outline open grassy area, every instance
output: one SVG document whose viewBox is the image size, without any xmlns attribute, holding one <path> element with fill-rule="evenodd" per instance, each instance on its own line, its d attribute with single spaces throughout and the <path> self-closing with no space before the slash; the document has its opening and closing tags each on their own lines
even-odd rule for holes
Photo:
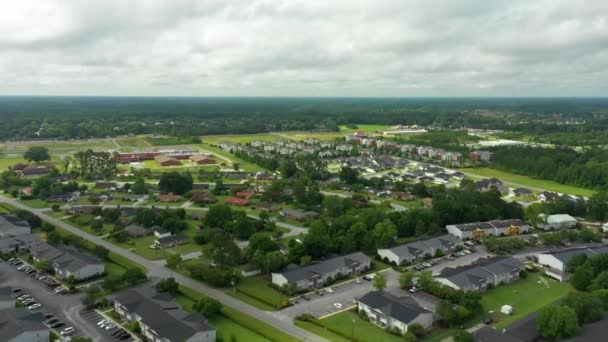
<svg viewBox="0 0 608 342">
<path fill-rule="evenodd" d="M 18 163 L 29 163 L 20 155 L 15 156 L 11 155 L 10 156 L 0 155 L 0 172 L 8 169 L 12 166 Z M 56 163 L 56 164 L 60 169 L 60 161 L 58 157 L 54 156 L 51 157 L 51 162 Z"/>
<path fill-rule="evenodd" d="M 263 310 L 273 311 L 288 305 L 288 297 L 267 285 L 271 284 L 267 277 L 269 277 L 262 275 L 242 279 L 238 284 L 236 294 L 232 291 L 229 292 L 230 295 L 242 300 Z"/>
<path fill-rule="evenodd" d="M 50 206 L 46 201 L 39 199 L 30 199 L 26 200 L 21 200 L 22 203 L 32 208 L 41 209 L 41 208 L 50 207 Z"/>
<path fill-rule="evenodd" d="M 382 131 L 387 130 L 392 126 L 386 125 L 362 124 L 356 124 L 357 128 L 350 128 L 344 125 L 339 127 L 342 134 L 350 134 L 358 131 L 371 132 Z"/>
<path fill-rule="evenodd" d="M 519 280 L 512 284 L 501 286 L 488 290 L 483 296 L 481 301 L 485 312 L 494 311 L 493 317 L 495 320 L 494 326 L 498 328 L 504 328 L 520 319 L 565 296 L 574 289 L 568 282 L 559 282 L 543 276 L 537 272 L 529 273 L 527 278 Z M 514 309 L 514 314 L 509 316 L 500 313 L 500 308 L 504 305 L 511 305 Z"/>
<path fill-rule="evenodd" d="M 548 180 L 535 179 L 527 176 L 518 175 L 489 168 L 463 168 L 461 171 L 485 177 L 494 177 L 501 180 L 520 184 L 526 186 L 535 187 L 557 192 L 583 196 L 592 196 L 595 192 L 594 190 L 561 184 L 554 181 Z"/>
<path fill-rule="evenodd" d="M 366 342 L 375 342 L 379 341 L 388 342 L 394 342 L 403 341 L 403 337 L 396 336 L 388 333 L 383 329 L 369 322 L 364 320 L 358 316 L 355 311 L 345 311 L 320 320 L 319 321 L 321 324 L 345 337 L 349 337 L 356 336 L 357 341 Z"/>
<path fill-rule="evenodd" d="M 274 134 L 263 134 L 246 134 L 224 135 L 214 135 L 202 136 L 201 138 L 204 143 L 216 145 L 223 142 L 230 142 L 240 144 L 246 144 L 256 140 L 273 142 L 281 140 L 288 140 L 280 135 Z"/>
<path fill-rule="evenodd" d="M 204 144 L 199 146 L 197 146 L 212 153 L 227 159 L 233 163 L 237 163 L 241 170 L 248 172 L 255 172 L 264 170 L 263 168 L 255 164 L 247 162 L 241 159 L 236 157 L 230 153 L 222 150 L 216 147 L 211 146 L 208 144 Z M 220 158 L 219 162 L 223 162 Z M 226 167 L 231 167 L 230 165 Z"/>
<path fill-rule="evenodd" d="M 338 334 L 333 332 L 328 329 L 309 322 L 296 320 L 295 319 L 294 324 L 299 327 L 309 331 L 330 341 L 335 342 L 348 342 L 352 339 L 348 339 Z"/>
</svg>

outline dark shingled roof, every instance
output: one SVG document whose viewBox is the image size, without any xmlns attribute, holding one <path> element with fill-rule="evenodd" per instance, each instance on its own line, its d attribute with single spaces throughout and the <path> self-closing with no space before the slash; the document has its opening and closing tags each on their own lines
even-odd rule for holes
<svg viewBox="0 0 608 342">
<path fill-rule="evenodd" d="M 544 253 L 542 254 L 547 254 L 551 255 L 565 264 L 566 264 L 575 256 L 581 254 L 585 254 L 589 257 L 601 254 L 604 254 L 608 253 L 608 245 L 600 245 L 602 246 L 588 247 L 578 247 Z"/>
<path fill-rule="evenodd" d="M 18 308 L 2 310 L 0 312 L 0 341 L 8 341 L 24 333 L 25 332 L 32 331 L 49 330 L 43 323 L 45 317 L 40 313 L 31 313 L 27 308 Z"/>
<path fill-rule="evenodd" d="M 336 257 L 303 267 L 298 267 L 281 273 L 288 281 L 295 282 L 306 279 L 312 279 L 316 277 L 320 277 L 324 274 L 329 273 L 341 268 L 366 263 L 371 260 L 370 258 L 361 252 L 358 252 L 350 254 Z"/>
<path fill-rule="evenodd" d="M 151 295 L 150 290 L 142 289 L 137 290 L 131 289 L 120 293 L 114 300 L 123 306 L 130 312 L 135 313 L 142 318 L 143 322 L 161 337 L 166 338 L 172 341 L 184 341 L 191 337 L 200 331 L 207 331 L 215 329 L 205 323 L 205 318 L 201 315 L 190 315 L 181 310 L 177 304 L 173 301 L 168 294 L 159 294 Z"/>
<path fill-rule="evenodd" d="M 397 297 L 388 293 L 380 291 L 373 291 L 368 293 L 359 299 L 360 302 L 372 308 L 381 312 L 386 316 L 391 317 L 404 323 L 408 324 L 417 318 L 420 314 L 429 313 L 431 312 L 419 306 L 413 299 L 406 297 Z"/>
<path fill-rule="evenodd" d="M 524 264 L 522 262 L 511 257 L 501 256 L 499 257 L 482 259 L 470 265 L 456 268 L 452 268 L 448 267 L 442 270 L 438 277 L 447 279 L 461 288 L 477 284 L 482 280 L 490 278 L 494 274 L 500 274 L 510 272 L 517 268 L 521 268 Z"/>
</svg>

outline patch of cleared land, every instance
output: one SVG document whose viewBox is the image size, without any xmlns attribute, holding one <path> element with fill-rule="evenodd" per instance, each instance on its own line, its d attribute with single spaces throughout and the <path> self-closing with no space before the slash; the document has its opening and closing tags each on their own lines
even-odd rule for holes
<svg viewBox="0 0 608 342">
<path fill-rule="evenodd" d="M 583 196 L 591 196 L 596 192 L 593 190 L 562 184 L 549 180 L 536 179 L 526 176 L 514 174 L 490 168 L 465 168 L 460 171 L 478 175 L 481 177 L 493 177 L 504 181 L 516 183 L 525 186 L 535 187 L 557 192 Z"/>
</svg>

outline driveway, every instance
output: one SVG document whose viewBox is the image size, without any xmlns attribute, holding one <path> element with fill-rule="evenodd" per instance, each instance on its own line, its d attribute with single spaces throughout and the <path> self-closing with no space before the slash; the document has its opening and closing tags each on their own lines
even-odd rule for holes
<svg viewBox="0 0 608 342">
<path fill-rule="evenodd" d="M 66 324 L 63 328 L 69 326 L 73 326 L 76 331 L 72 336 L 85 336 L 90 337 L 95 341 L 111 341 L 108 337 L 101 334 L 96 328 L 93 323 L 87 321 L 82 318 L 79 313 L 84 307 L 81 303 L 81 298 L 84 294 L 61 295 L 55 294 L 46 289 L 40 282 L 26 275 L 25 273 L 17 271 L 15 267 L 6 262 L 0 262 L 0 286 L 5 286 L 14 288 L 19 287 L 32 296 L 38 302 L 42 305 L 41 312 L 50 312 Z"/>
<path fill-rule="evenodd" d="M 334 292 L 330 294 L 321 288 L 322 297 L 315 293 L 308 294 L 309 302 L 298 296 L 297 303 L 278 312 L 277 314 L 288 317 L 292 319 L 301 314 L 309 313 L 316 317 L 322 317 L 348 308 L 355 305 L 354 300 L 359 298 L 371 291 L 375 290 L 372 281 L 367 281 L 362 279 L 362 282 L 358 284 L 353 280 L 337 285 L 330 286 Z M 399 289 L 399 273 L 391 269 L 389 269 L 381 272 L 387 277 L 387 291 Z M 336 308 L 334 303 L 338 303 L 342 305 L 342 309 Z"/>
</svg>

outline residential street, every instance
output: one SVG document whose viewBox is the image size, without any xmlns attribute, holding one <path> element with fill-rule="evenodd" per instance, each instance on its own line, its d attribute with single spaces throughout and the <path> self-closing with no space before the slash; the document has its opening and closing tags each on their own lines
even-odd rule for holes
<svg viewBox="0 0 608 342">
<path fill-rule="evenodd" d="M 127 258 L 145 267 L 148 271 L 148 276 L 160 278 L 173 277 L 180 283 L 186 286 L 196 290 L 212 298 L 219 300 L 222 304 L 236 309 L 244 313 L 306 341 L 325 341 L 322 338 L 307 331 L 295 326 L 290 318 L 278 313 L 271 313 L 260 310 L 228 295 L 220 290 L 212 288 L 206 285 L 177 273 L 173 272 L 159 264 L 128 251 L 98 237 L 87 233 L 80 229 L 48 215 L 42 210 L 29 207 L 15 200 L 0 195 L 0 202 L 8 203 L 20 209 L 31 211 L 37 215 L 42 219 L 52 224 L 106 248 L 111 251 Z"/>
</svg>

